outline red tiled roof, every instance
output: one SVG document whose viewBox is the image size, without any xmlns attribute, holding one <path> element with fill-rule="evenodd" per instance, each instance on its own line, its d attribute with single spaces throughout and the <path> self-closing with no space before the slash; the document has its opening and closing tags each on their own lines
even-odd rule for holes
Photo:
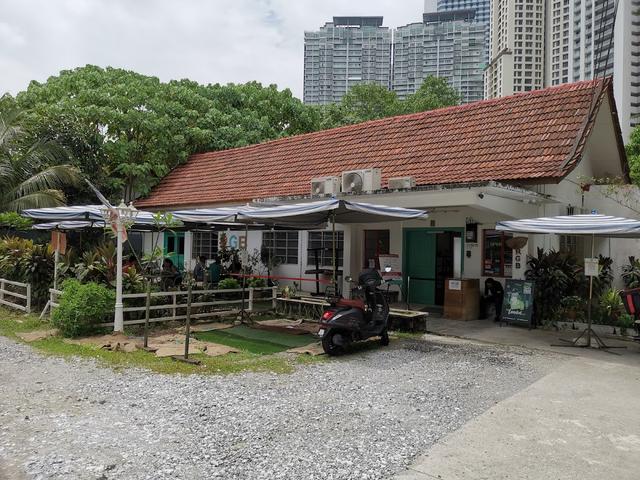
<svg viewBox="0 0 640 480">
<path fill-rule="evenodd" d="M 148 197 L 137 202 L 140 207 L 163 208 L 179 206 L 194 206 L 228 202 L 242 202 L 265 197 L 309 194 L 310 179 L 318 176 L 340 175 L 342 171 L 375 167 L 382 168 L 382 183 L 385 188 L 389 177 L 414 176 L 418 185 L 430 185 L 490 181 L 558 181 L 570 171 L 579 159 L 594 116 L 590 120 L 588 113 L 595 103 L 592 99 L 604 87 L 611 93 L 611 82 L 599 80 L 574 83 L 465 105 L 388 118 L 317 132 L 284 138 L 251 146 L 192 155 L 187 163 L 176 168 L 156 186 Z"/>
</svg>

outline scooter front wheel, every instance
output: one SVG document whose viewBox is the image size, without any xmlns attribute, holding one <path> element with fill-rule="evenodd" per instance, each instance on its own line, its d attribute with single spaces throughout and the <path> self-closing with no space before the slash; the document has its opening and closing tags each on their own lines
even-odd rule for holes
<svg viewBox="0 0 640 480">
<path fill-rule="evenodd" d="M 380 338 L 380 344 L 383 346 L 388 346 L 390 342 L 389 336 L 387 330 L 385 330 L 381 333 Z"/>
<path fill-rule="evenodd" d="M 322 340 L 322 346 L 324 351 L 327 355 L 334 356 L 341 355 L 345 353 L 345 344 L 346 340 L 344 335 L 339 332 L 334 331 L 326 333 Z"/>
</svg>

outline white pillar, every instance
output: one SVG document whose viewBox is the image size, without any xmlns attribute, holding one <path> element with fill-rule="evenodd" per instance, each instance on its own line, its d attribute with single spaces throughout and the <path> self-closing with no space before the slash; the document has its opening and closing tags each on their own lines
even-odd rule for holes
<svg viewBox="0 0 640 480">
<path fill-rule="evenodd" d="M 184 249 L 184 264 L 185 272 L 189 272 L 192 273 L 195 265 L 194 261 L 193 248 L 193 235 L 191 231 L 186 231 L 185 233 L 184 240 L 185 244 Z"/>
<path fill-rule="evenodd" d="M 123 236 L 123 232 L 124 228 L 120 219 L 117 220 L 117 260 L 116 283 L 116 298 L 114 318 L 114 332 L 121 332 L 124 330 L 123 307 L 123 268 L 122 264 Z"/>
</svg>

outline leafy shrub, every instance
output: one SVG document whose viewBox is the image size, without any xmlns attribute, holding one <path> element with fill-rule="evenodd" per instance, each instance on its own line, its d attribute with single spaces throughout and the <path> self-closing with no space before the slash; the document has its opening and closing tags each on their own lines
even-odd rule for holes
<svg viewBox="0 0 640 480">
<path fill-rule="evenodd" d="M 0 242 L 0 277 L 10 280 L 31 284 L 32 290 L 32 305 L 41 306 L 45 304 L 48 298 L 48 290 L 52 285 L 54 269 L 54 253 L 48 245 L 36 245 L 32 241 L 16 237 L 4 237 Z"/>
<path fill-rule="evenodd" d="M 620 328 L 620 332 L 622 335 L 626 335 L 628 329 L 634 326 L 635 322 L 635 318 L 631 315 L 625 313 L 618 318 L 618 324 Z"/>
<path fill-rule="evenodd" d="M 574 257 L 552 250 L 546 253 L 542 248 L 538 248 L 537 256 L 529 259 L 527 263 L 528 268 L 525 273 L 526 279 L 534 282 L 534 314 L 537 323 L 554 322 L 558 319 L 562 312 L 562 302 L 563 298 L 576 295 L 584 291 L 585 285 L 585 278 L 582 272 L 582 268 L 578 265 Z"/>
<path fill-rule="evenodd" d="M 594 297 L 601 296 L 605 291 L 611 287 L 613 277 L 613 273 L 612 269 L 613 261 L 610 257 L 604 257 L 603 255 L 599 255 L 599 273 L 597 277 L 594 277 L 593 286 L 593 293 Z"/>
<path fill-rule="evenodd" d="M 59 299 L 59 307 L 52 312 L 52 324 L 66 337 L 75 337 L 94 333 L 98 328 L 98 324 L 110 321 L 113 317 L 115 301 L 115 292 L 105 286 L 92 282 L 82 284 L 77 280 L 71 279 L 64 282 L 62 287 L 63 292 Z"/>
<path fill-rule="evenodd" d="M 49 300 L 49 290 L 52 286 L 55 266 L 54 253 L 49 245 L 34 245 L 32 249 L 24 254 L 20 261 L 24 274 L 24 281 L 31 284 L 32 301 L 33 305 L 42 306 Z"/>
<path fill-rule="evenodd" d="M 262 278 L 250 278 L 248 282 L 248 286 L 254 288 L 263 288 L 267 285 L 266 284 L 265 280 Z"/>
<path fill-rule="evenodd" d="M 604 312 L 605 318 L 602 319 L 608 324 L 614 325 L 617 323 L 619 316 L 623 309 L 623 303 L 618 290 L 614 288 L 610 288 L 601 294 L 599 299 L 599 303 Z"/>
<path fill-rule="evenodd" d="M 226 278 L 221 280 L 218 284 L 218 288 L 221 289 L 237 289 L 241 288 L 241 286 L 238 280 L 234 278 Z"/>
<path fill-rule="evenodd" d="M 16 212 L 2 212 L 0 215 L 0 227 L 17 230 L 25 230 L 30 228 L 33 224 L 32 220 L 21 216 L 21 215 Z"/>
<path fill-rule="evenodd" d="M 626 288 L 631 289 L 640 287 L 640 260 L 630 255 L 628 264 L 622 267 L 622 278 L 624 282 Z"/>
</svg>

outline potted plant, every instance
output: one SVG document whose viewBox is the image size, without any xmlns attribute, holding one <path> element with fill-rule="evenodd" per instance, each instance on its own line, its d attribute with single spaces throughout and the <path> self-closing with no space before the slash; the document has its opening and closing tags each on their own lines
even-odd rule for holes
<svg viewBox="0 0 640 480">
<path fill-rule="evenodd" d="M 565 297 L 561 300 L 561 305 L 563 309 L 564 316 L 573 323 L 577 320 L 582 316 L 582 311 L 581 307 L 583 303 L 583 299 L 578 296 L 573 295 Z M 572 328 L 575 329 L 575 325 L 572 325 Z"/>
<path fill-rule="evenodd" d="M 625 288 L 631 289 L 640 287 L 640 260 L 636 259 L 634 256 L 630 256 L 628 264 L 622 267 L 622 272 L 621 276 L 625 284 Z"/>
<path fill-rule="evenodd" d="M 635 322 L 635 318 L 631 315 L 625 313 L 621 315 L 618 319 L 618 324 L 620 328 L 620 334 L 625 337 L 629 328 L 633 327 Z"/>
<path fill-rule="evenodd" d="M 599 303 L 609 321 L 609 324 L 614 326 L 614 334 L 615 332 L 615 327 L 618 323 L 618 319 L 623 309 L 623 304 L 618 290 L 614 288 L 610 288 L 602 293 L 599 300 Z"/>
</svg>

